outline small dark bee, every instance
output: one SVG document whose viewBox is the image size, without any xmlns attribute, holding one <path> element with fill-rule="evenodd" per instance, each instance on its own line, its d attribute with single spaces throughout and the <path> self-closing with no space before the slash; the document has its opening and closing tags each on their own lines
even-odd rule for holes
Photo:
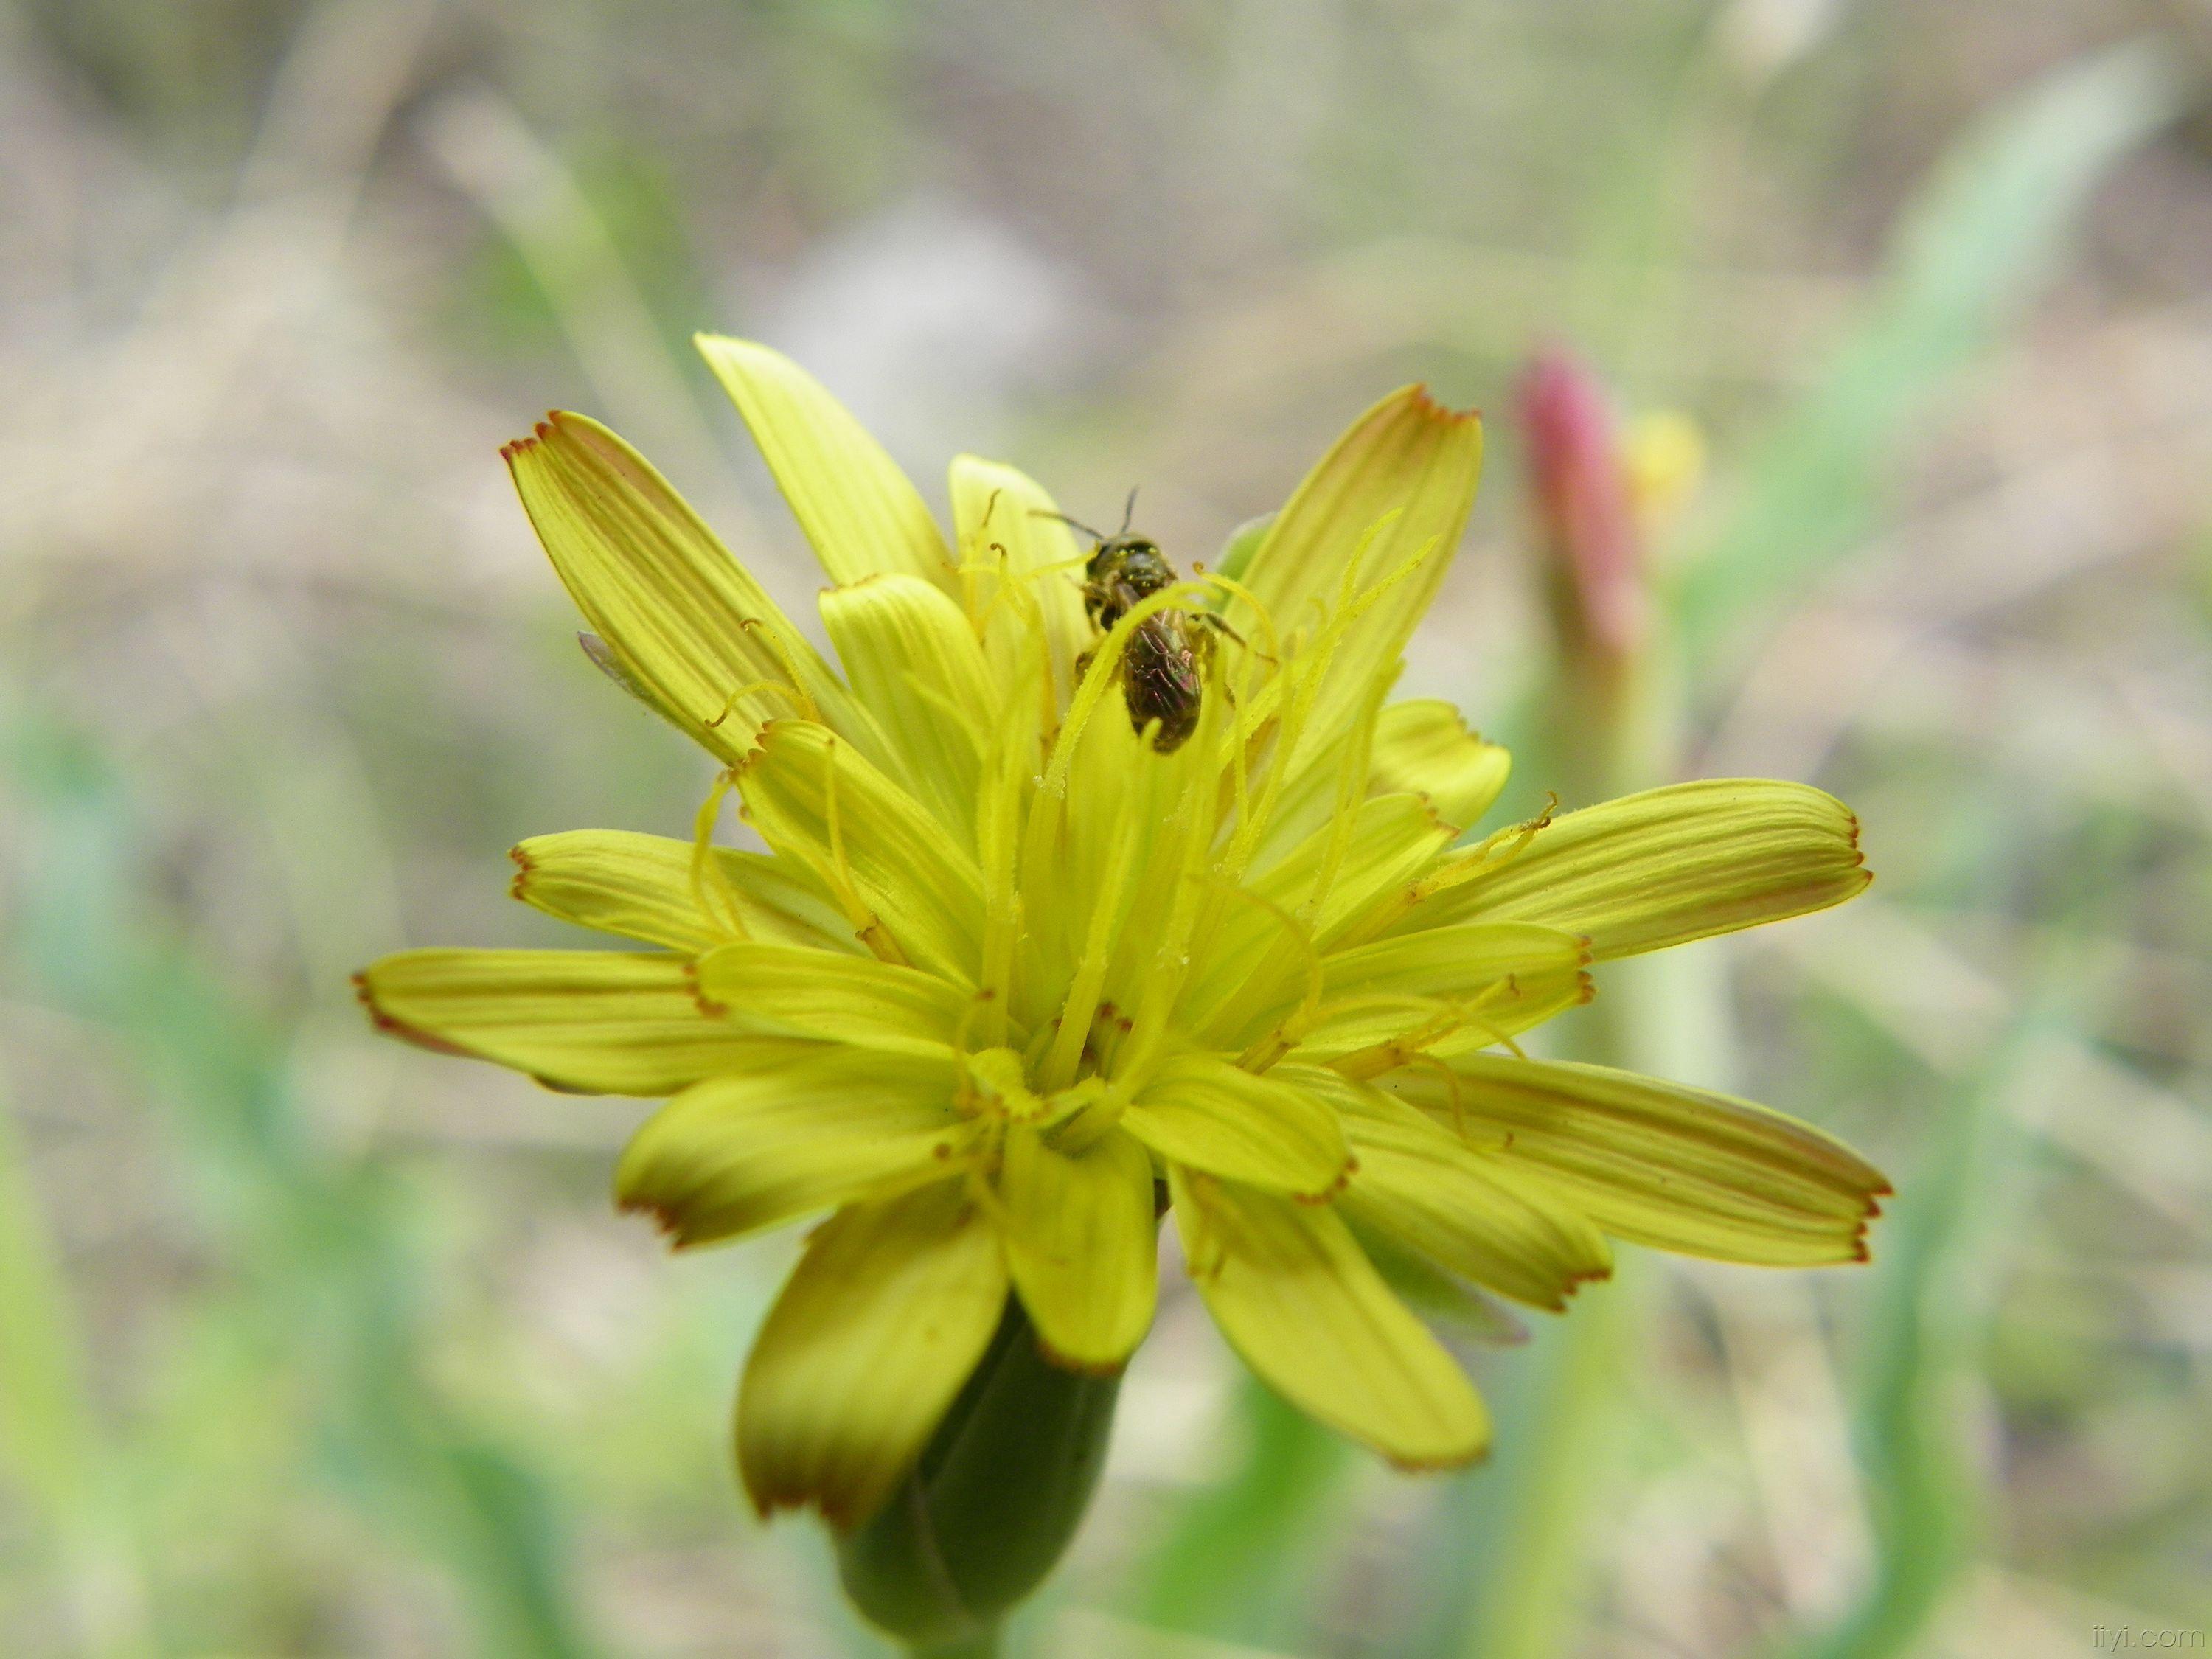
<svg viewBox="0 0 2212 1659">
<path fill-rule="evenodd" d="M 1218 632 L 1237 637 L 1226 624 L 1209 612 L 1170 608 L 1155 612 L 1138 624 L 1116 668 L 1132 726 L 1140 732 L 1155 720 L 1159 723 L 1153 744 L 1157 753 L 1171 753 L 1189 738 L 1200 721 L 1204 682 Z M 1132 490 L 1121 529 L 1109 537 L 1062 514 L 1050 514 L 1092 538 L 1095 546 L 1085 563 L 1082 589 L 1086 614 L 1102 634 L 1112 629 L 1139 602 L 1172 586 L 1181 577 L 1153 540 L 1128 532 L 1137 494 Z M 1078 659 L 1078 680 L 1087 672 L 1096 647 Z"/>
</svg>

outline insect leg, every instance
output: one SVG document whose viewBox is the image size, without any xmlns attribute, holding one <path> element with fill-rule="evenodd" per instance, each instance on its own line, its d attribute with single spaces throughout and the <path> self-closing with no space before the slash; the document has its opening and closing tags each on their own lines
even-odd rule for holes
<svg viewBox="0 0 2212 1659">
<path fill-rule="evenodd" d="M 1194 611 L 1193 617 L 1209 629 L 1231 639 L 1245 650 L 1250 651 L 1272 665 L 1276 664 L 1276 659 L 1267 653 L 1257 651 L 1225 620 L 1209 611 Z"/>
</svg>

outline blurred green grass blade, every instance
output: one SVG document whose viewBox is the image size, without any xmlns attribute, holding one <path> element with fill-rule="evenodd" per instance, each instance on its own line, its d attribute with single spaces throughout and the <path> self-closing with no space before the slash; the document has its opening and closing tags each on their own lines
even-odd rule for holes
<svg viewBox="0 0 2212 1659">
<path fill-rule="evenodd" d="M 504 238 L 537 287 L 610 420 L 668 469 L 712 477 L 720 450 L 686 376 L 691 359 L 674 348 L 691 330 L 664 331 L 633 270 L 617 228 L 572 168 L 534 132 L 519 112 L 492 87 L 478 86 L 450 93 L 427 109 L 416 128 L 447 173 Z"/>
<path fill-rule="evenodd" d="M 86 1653 L 118 1658 L 156 1652 L 143 1577 L 123 1506 L 115 1461 L 85 1386 L 79 1334 L 71 1296 L 26 1169 L 12 1112 L 0 1097 L 0 1469 L 46 1538 Z"/>
<path fill-rule="evenodd" d="M 1873 520 L 1882 467 L 1911 422 L 1956 374 L 1988 348 L 2058 264 L 2089 195 L 2114 164 L 2179 110 L 2182 82 L 2156 43 L 2142 40 L 2112 48 L 2058 70 L 1982 118 L 1942 161 L 1898 229 L 1873 307 L 1807 395 L 1747 464 L 1738 496 L 1709 544 L 1687 567 L 1677 598 L 1690 661 L 1704 662 L 1755 613 L 1849 548 Z"/>
<path fill-rule="evenodd" d="M 1955 1067 L 1955 1103 L 1936 1118 L 1920 1164 L 1903 1174 L 1874 1239 L 1877 1291 L 1861 1338 L 1853 1430 L 1875 1540 L 1874 1576 L 1863 1595 L 1838 1624 L 1785 1648 L 1791 1659 L 1888 1659 L 1920 1651 L 1936 1620 L 1964 1587 L 1984 1544 L 1996 1498 L 1970 1449 L 1976 1441 L 1964 1413 L 1984 1379 L 1996 1297 L 2010 1255 L 2030 1233 L 2037 1174 L 2033 1133 L 2012 1109 L 2060 1049 L 2091 1044 L 2078 1014 L 2085 988 L 2097 982 L 2084 940 L 2100 923 L 2116 875 L 2139 857 L 2138 832 L 2122 817 L 2080 846 L 2045 908 L 2054 926 L 2030 951 L 2011 1017 L 1976 1056 Z M 1970 902 L 2033 861 L 2017 831 L 1982 807 L 1981 857 L 1950 883 Z"/>
<path fill-rule="evenodd" d="M 1431 1577 L 1445 1583 L 1448 1592 L 1420 1651 L 1440 1659 L 1544 1659 L 1574 1651 L 1592 1519 L 1617 1461 L 1644 1308 L 1640 1263 L 1624 1259 L 1613 1281 L 1584 1288 L 1563 1321 L 1543 1323 L 1529 1349 L 1510 1355 L 1496 1395 L 1497 1437 L 1491 1461 L 1462 1478 L 1449 1510 L 1448 1555 Z"/>
<path fill-rule="evenodd" d="M 1338 1497 L 1352 1454 L 1346 1443 L 1316 1425 L 1239 1368 L 1236 1413 L 1247 1442 L 1243 1460 L 1227 1480 L 1195 1491 L 1168 1521 L 1135 1606 L 1135 1616 L 1155 1627 L 1228 1641 L 1269 1646 L 1295 1643 L 1315 1606 L 1313 1565 L 1328 1545 L 1326 1516 Z"/>
<path fill-rule="evenodd" d="M 1796 1650 L 1802 1659 L 1869 1659 L 1905 1651 L 1927 1626 L 1974 1551 L 1983 1507 L 1951 1407 L 1966 1357 L 1966 1322 L 1943 1293 L 1967 1255 L 1967 1222 L 1982 1184 L 1978 1169 L 1990 1110 L 1985 1086 L 1943 1120 L 1936 1142 L 1885 1224 L 1883 1280 L 1869 1321 L 1867 1377 L 1855 1435 L 1875 1540 L 1875 1580 L 1868 1593 L 1840 1626 Z"/>
<path fill-rule="evenodd" d="M 387 1196 L 374 1172 L 333 1163 L 308 1143 L 289 1091 L 282 1049 L 265 1025 L 236 1009 L 221 985 L 144 896 L 147 871 L 127 791 L 92 742 L 61 725 L 0 705 L 0 757 L 21 809 L 27 873 L 6 940 L 32 994 L 109 1031 L 177 1109 L 173 1129 L 202 1181 L 227 1247 L 254 1286 L 253 1306 L 284 1349 L 327 1364 L 325 1434 L 357 1474 L 357 1501 L 420 1553 L 442 1561 L 476 1615 L 484 1652 L 578 1659 L 594 1651 L 574 1609 L 548 1502 L 533 1480 L 460 1420 L 427 1379 L 413 1314 L 422 1297 Z"/>
<path fill-rule="evenodd" d="M 1969 1449 L 1974 1440 L 1960 1415 L 1978 1371 L 1990 1313 L 1992 1264 L 2020 1228 L 2016 1208 L 2029 1139 L 2008 1116 L 2007 1103 L 2035 1066 L 2039 1037 L 2053 1019 L 2045 994 L 2002 1036 L 1936 1126 L 1919 1166 L 1905 1176 L 1876 1236 L 1878 1288 L 1865 1330 L 1853 1431 L 1875 1540 L 1874 1577 L 1864 1595 L 1837 1626 L 1788 1649 L 1793 1659 L 1885 1659 L 1914 1651 L 1976 1558 L 1986 1530 L 1990 1499 Z"/>
<path fill-rule="evenodd" d="M 487 1599 L 489 1616 L 506 1626 L 493 1646 L 503 1652 L 581 1656 L 588 1651 L 570 1604 L 555 1513 L 541 1485 L 524 1465 L 501 1448 L 447 1432 L 441 1443 L 425 1449 L 450 1473 L 453 1488 L 449 1516 L 467 1528 L 461 1543 L 477 1555 L 476 1579 L 499 1587 L 496 1595 Z"/>
<path fill-rule="evenodd" d="M 82 1501 L 97 1436 L 85 1395 L 73 1314 L 38 1202 L 21 1165 L 21 1150 L 11 1111 L 0 1101 L 0 1464 L 12 1485 L 47 1510 L 64 1514 Z"/>
</svg>

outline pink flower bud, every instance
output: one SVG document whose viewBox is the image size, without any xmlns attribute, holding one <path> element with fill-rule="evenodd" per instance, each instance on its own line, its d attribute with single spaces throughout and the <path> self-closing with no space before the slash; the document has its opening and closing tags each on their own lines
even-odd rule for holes
<svg viewBox="0 0 2212 1659">
<path fill-rule="evenodd" d="M 1626 657 L 1640 645 L 1644 628 L 1644 547 L 1620 425 L 1602 383 L 1585 363 L 1562 346 L 1540 350 L 1524 372 L 1517 392 L 1525 430 L 1537 526 L 1551 570 L 1558 615 L 1568 647 Z"/>
</svg>

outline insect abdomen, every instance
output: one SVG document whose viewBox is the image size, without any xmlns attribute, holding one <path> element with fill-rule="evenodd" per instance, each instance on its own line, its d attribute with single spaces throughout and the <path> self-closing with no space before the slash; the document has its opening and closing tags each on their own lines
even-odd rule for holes
<svg viewBox="0 0 2212 1659">
<path fill-rule="evenodd" d="M 1200 666 L 1192 643 L 1188 624 L 1179 612 L 1167 611 L 1141 623 L 1128 641 L 1122 668 L 1125 701 L 1133 726 L 1139 731 L 1155 719 L 1160 722 L 1153 746 L 1160 753 L 1172 752 L 1191 736 L 1199 721 L 1203 690 Z"/>
</svg>

